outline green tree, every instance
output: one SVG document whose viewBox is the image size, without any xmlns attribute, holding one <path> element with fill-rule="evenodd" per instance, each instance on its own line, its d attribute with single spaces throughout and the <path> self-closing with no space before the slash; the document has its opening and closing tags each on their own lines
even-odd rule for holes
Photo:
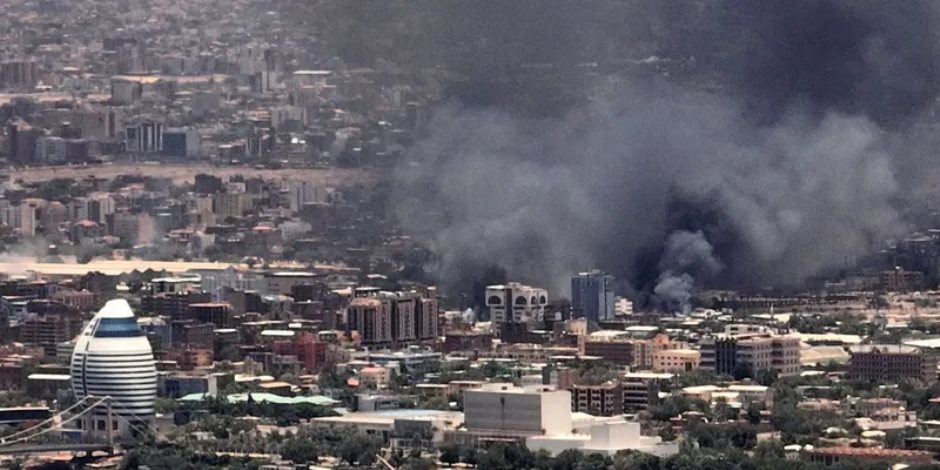
<svg viewBox="0 0 940 470">
<path fill-rule="evenodd" d="M 558 454 L 555 458 L 555 470 L 576 470 L 578 463 L 584 459 L 584 455 L 580 450 L 574 449 L 568 449 Z"/>
<path fill-rule="evenodd" d="M 613 463 L 611 458 L 599 453 L 590 453 L 579 460 L 574 468 L 577 470 L 607 470 Z"/>
<path fill-rule="evenodd" d="M 492 446 L 480 456 L 477 466 L 477 470 L 511 470 L 515 468 L 505 454 L 505 445 L 501 444 L 497 444 Z"/>
<path fill-rule="evenodd" d="M 773 385 L 778 379 L 778 373 L 775 369 L 770 368 L 770 369 L 759 369 L 755 375 L 755 379 L 760 385 L 769 386 Z"/>
<path fill-rule="evenodd" d="M 407 459 L 403 465 L 398 468 L 405 470 L 432 470 L 436 468 L 435 464 L 432 460 L 424 458 L 418 457 L 412 457 Z"/>
<path fill-rule="evenodd" d="M 762 404 L 756 401 L 753 401 L 748 403 L 746 410 L 746 417 L 748 422 L 755 425 L 760 424 L 762 416 L 761 413 L 763 410 Z"/>
<path fill-rule="evenodd" d="M 783 443 L 778 440 L 769 440 L 767 441 L 763 441 L 757 444 L 754 448 L 754 455 L 755 459 L 762 461 L 785 458 L 785 455 Z"/>
<path fill-rule="evenodd" d="M 313 441 L 296 437 L 291 437 L 282 442 L 278 448 L 278 452 L 283 458 L 291 461 L 297 464 L 312 462 L 317 462 L 319 453 Z"/>
<path fill-rule="evenodd" d="M 480 457 L 480 452 L 476 449 L 472 447 L 468 446 L 464 446 L 460 448 L 460 462 L 470 465 L 475 466 L 479 463 Z"/>
<path fill-rule="evenodd" d="M 439 460 L 443 463 L 449 466 L 460 462 L 461 450 L 459 445 L 452 443 L 443 445 L 440 449 L 440 455 Z"/>
<path fill-rule="evenodd" d="M 381 443 L 376 439 L 361 433 L 357 433 L 342 442 L 337 449 L 338 456 L 343 460 L 352 465 L 358 464 L 362 466 L 367 466 L 372 464 L 375 460 L 375 456 L 381 449 Z"/>
<path fill-rule="evenodd" d="M 627 450 L 621 450 L 614 455 L 612 465 L 615 470 L 659 470 L 661 465 L 660 459 L 653 455 L 635 451 Z"/>
<path fill-rule="evenodd" d="M 162 414 L 168 414 L 173 413 L 179 409 L 179 405 L 174 399 L 170 398 L 161 397 L 156 399 L 155 404 L 155 408 L 157 413 Z"/>
<path fill-rule="evenodd" d="M 691 403 L 686 397 L 680 396 L 668 396 L 657 404 L 650 407 L 649 411 L 653 419 L 660 421 L 667 421 L 672 418 L 692 409 Z"/>
<path fill-rule="evenodd" d="M 678 436 L 675 431 L 671 425 L 667 425 L 660 429 L 658 436 L 665 442 L 670 442 L 676 440 Z"/>
<path fill-rule="evenodd" d="M 533 468 L 537 470 L 554 470 L 554 460 L 550 452 L 544 449 L 540 449 L 534 453 L 534 461 Z"/>
</svg>

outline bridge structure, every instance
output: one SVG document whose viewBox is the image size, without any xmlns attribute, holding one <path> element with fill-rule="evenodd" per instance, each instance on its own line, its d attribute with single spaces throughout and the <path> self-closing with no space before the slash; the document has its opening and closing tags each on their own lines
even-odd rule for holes
<svg viewBox="0 0 940 470">
<path fill-rule="evenodd" d="M 145 420 L 131 421 L 124 414 L 128 414 L 137 418 L 119 403 L 110 397 L 86 396 L 79 401 L 49 418 L 22 430 L 0 437 L 0 455 L 31 455 L 62 452 L 90 455 L 95 452 L 102 452 L 112 456 L 120 450 L 115 443 L 114 426 L 114 419 L 124 420 L 134 431 L 144 435 L 151 434 L 157 437 L 163 437 L 152 427 L 139 424 Z M 67 426 L 101 407 L 106 409 L 107 423 L 104 432 L 89 432 L 83 429 Z M 42 436 L 55 433 L 62 435 L 67 433 L 76 434 L 75 438 L 68 438 L 52 442 Z M 112 413 L 113 407 L 119 407 L 125 413 Z"/>
</svg>

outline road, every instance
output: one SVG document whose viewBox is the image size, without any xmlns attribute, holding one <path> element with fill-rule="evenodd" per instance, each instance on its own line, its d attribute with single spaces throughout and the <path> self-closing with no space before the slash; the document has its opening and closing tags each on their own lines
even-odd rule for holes
<svg viewBox="0 0 940 470">
<path fill-rule="evenodd" d="M 12 180 L 20 179 L 26 183 L 44 181 L 55 178 L 68 178 L 81 179 L 89 176 L 110 179 L 120 175 L 145 175 L 157 177 L 171 178 L 177 184 L 185 182 L 192 183 L 195 175 L 199 173 L 211 174 L 226 180 L 231 176 L 238 175 L 249 177 L 261 177 L 267 180 L 309 181 L 315 184 L 339 187 L 362 183 L 369 183 L 377 180 L 377 171 L 357 169 L 257 169 L 250 167 L 214 166 L 207 164 L 160 164 L 138 163 L 115 163 L 111 164 L 80 166 L 57 166 L 35 167 L 5 170 Z"/>
</svg>

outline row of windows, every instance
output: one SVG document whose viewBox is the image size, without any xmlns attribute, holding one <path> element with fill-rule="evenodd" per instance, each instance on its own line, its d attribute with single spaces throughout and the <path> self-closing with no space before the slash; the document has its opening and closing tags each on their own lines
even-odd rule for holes
<svg viewBox="0 0 940 470">
<path fill-rule="evenodd" d="M 547 305 L 547 300 L 546 296 L 542 296 L 538 297 L 533 296 L 528 300 L 523 296 L 516 296 L 514 303 L 516 305 Z M 494 295 L 488 298 L 487 305 L 502 305 L 502 297 Z"/>
</svg>

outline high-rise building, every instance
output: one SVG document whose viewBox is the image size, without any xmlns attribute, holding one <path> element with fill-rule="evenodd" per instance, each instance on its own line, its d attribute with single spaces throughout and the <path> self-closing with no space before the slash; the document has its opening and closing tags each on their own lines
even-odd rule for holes
<svg viewBox="0 0 940 470">
<path fill-rule="evenodd" d="M 362 344 L 392 344 L 401 345 L 434 339 L 439 336 L 436 293 L 434 288 L 427 288 L 422 291 L 387 292 L 365 289 L 361 289 L 358 296 L 352 300 L 347 310 L 346 332 L 356 331 Z"/>
<path fill-rule="evenodd" d="M 391 313 L 386 303 L 375 297 L 360 297 L 352 300 L 347 310 L 347 320 L 346 324 L 347 332 L 356 331 L 362 344 L 373 344 L 390 343 L 392 338 L 391 333 Z"/>
<path fill-rule="evenodd" d="M 201 142 L 200 135 L 193 129 L 186 129 L 175 128 L 171 129 L 166 129 L 161 133 L 162 145 L 161 152 L 163 156 L 180 158 L 185 157 L 197 157 L 200 149 Z"/>
<path fill-rule="evenodd" d="M 595 321 L 608 321 L 614 319 L 615 301 L 613 289 L 613 276 L 605 274 L 597 269 L 589 272 L 583 272 L 571 278 L 571 305 L 573 317 L 583 317 Z"/>
<path fill-rule="evenodd" d="M 439 328 L 438 301 L 436 297 L 436 289 L 432 287 L 426 290 L 421 297 L 416 299 L 415 318 L 415 337 L 421 340 L 433 339 L 439 337 Z"/>
<path fill-rule="evenodd" d="M 164 125 L 160 122 L 146 121 L 138 124 L 126 127 L 125 132 L 125 146 L 127 151 L 133 153 L 155 153 L 163 151 L 163 139 Z"/>
<path fill-rule="evenodd" d="M 82 429 L 94 432 L 107 432 L 109 423 L 113 431 L 125 435 L 135 434 L 142 425 L 147 426 L 153 421 L 157 384 L 154 356 L 149 342 L 138 325 L 137 320 L 127 301 L 123 299 L 115 299 L 106 303 L 85 328 L 76 342 L 71 361 L 71 377 L 73 390 L 77 398 L 82 399 L 87 396 L 111 398 L 111 413 L 114 418 L 109 420 L 107 410 L 103 405 L 96 408 L 80 425 Z"/>
</svg>

